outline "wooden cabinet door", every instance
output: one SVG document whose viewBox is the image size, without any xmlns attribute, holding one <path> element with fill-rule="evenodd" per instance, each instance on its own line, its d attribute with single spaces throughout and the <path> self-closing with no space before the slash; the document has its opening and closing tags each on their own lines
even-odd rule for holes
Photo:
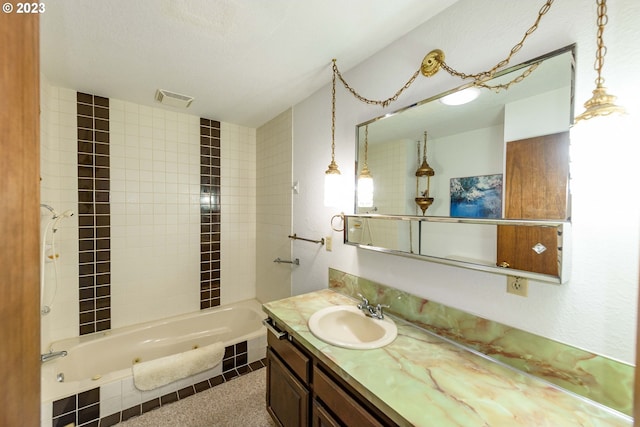
<svg viewBox="0 0 640 427">
<path fill-rule="evenodd" d="M 297 380 L 278 357 L 268 348 L 267 355 L 267 393 L 266 398 L 267 410 L 280 427 L 305 427 L 309 425 L 309 411 L 310 393 L 301 382 Z"/>
<path fill-rule="evenodd" d="M 508 142 L 506 148 L 504 217 L 510 219 L 568 219 L 569 147 L 569 132 L 555 134 Z M 497 266 L 505 263 L 511 268 L 558 276 L 558 243 L 557 229 L 549 227 L 498 226 Z M 541 252 L 533 249 L 539 244 L 546 248 Z"/>
</svg>

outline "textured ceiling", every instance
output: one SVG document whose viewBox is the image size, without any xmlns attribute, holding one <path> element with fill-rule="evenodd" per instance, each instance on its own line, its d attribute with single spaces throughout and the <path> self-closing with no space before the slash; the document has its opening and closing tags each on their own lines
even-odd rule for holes
<svg viewBox="0 0 640 427">
<path fill-rule="evenodd" d="M 41 69 L 51 84 L 146 105 L 159 105 L 153 100 L 156 88 L 196 97 L 187 113 L 251 127 L 258 127 L 288 108 L 307 97 L 331 80 L 330 62 L 338 57 L 341 71 L 346 71 L 459 0 L 148 0 L 57 0 L 47 3 L 47 12 L 41 16 Z"/>
</svg>

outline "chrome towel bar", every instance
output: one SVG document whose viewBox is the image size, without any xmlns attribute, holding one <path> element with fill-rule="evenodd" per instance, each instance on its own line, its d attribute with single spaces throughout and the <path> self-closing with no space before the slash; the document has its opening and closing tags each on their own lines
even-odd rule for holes
<svg viewBox="0 0 640 427">
<path fill-rule="evenodd" d="M 284 263 L 291 264 L 300 265 L 300 260 L 297 258 L 296 257 L 293 261 L 287 260 L 283 260 L 278 257 L 272 262 L 277 263 Z"/>
<path fill-rule="evenodd" d="M 318 243 L 322 245 L 326 244 L 325 243 L 325 239 L 323 238 L 319 239 L 321 240 L 316 240 L 299 237 L 295 233 L 292 235 L 287 236 L 291 239 L 296 240 L 301 240 L 314 243 Z"/>
</svg>

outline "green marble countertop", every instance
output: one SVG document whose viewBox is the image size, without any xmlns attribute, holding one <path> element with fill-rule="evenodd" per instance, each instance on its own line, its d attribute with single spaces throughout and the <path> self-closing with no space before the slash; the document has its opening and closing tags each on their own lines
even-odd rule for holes
<svg viewBox="0 0 640 427">
<path fill-rule="evenodd" d="M 335 347 L 318 339 L 308 330 L 307 321 L 315 311 L 333 305 L 355 305 L 358 301 L 329 289 L 318 291 L 264 304 L 263 310 L 311 353 L 331 368 L 364 396 L 401 426 L 505 426 L 550 427 L 573 426 L 630 426 L 634 423 L 630 417 L 574 394 L 442 338 L 391 315 L 398 327 L 398 336 L 394 342 L 380 349 L 358 350 Z"/>
</svg>

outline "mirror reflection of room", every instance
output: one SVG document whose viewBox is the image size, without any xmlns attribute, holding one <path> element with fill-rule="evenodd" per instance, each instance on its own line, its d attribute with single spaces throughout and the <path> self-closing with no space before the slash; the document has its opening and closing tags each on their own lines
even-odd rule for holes
<svg viewBox="0 0 640 427">
<path fill-rule="evenodd" d="M 574 45 L 513 67 L 481 85 L 466 85 L 386 116 L 373 119 L 358 126 L 358 189 L 355 202 L 355 213 L 375 216 L 351 221 L 348 238 L 352 243 L 410 254 L 456 261 L 490 267 L 494 266 L 558 277 L 561 273 L 562 243 L 561 228 L 459 223 L 446 218 L 512 220 L 569 221 L 568 131 L 573 115 Z M 414 218 L 407 223 L 384 219 L 379 215 L 406 216 Z M 365 193 L 362 178 L 366 175 L 368 182 Z"/>
<path fill-rule="evenodd" d="M 490 85 L 498 89 L 475 88 L 477 97 L 465 104 L 447 105 L 443 101 L 455 94 L 468 92 L 469 88 L 463 87 L 426 100 L 418 104 L 380 118 L 375 118 L 358 126 L 358 165 L 364 160 L 365 126 L 367 130 L 368 168 L 375 177 L 375 189 L 373 197 L 373 206 L 357 209 L 357 213 L 371 212 L 394 215 L 419 215 L 420 211 L 413 200 L 415 196 L 415 172 L 423 160 L 422 155 L 424 132 L 428 133 L 427 162 L 438 174 L 431 178 L 430 192 L 434 199 L 426 214 L 432 216 L 464 216 L 451 214 L 450 194 L 451 180 L 504 174 L 505 148 L 507 142 L 569 131 L 573 109 L 573 45 L 545 59 L 522 81 L 502 89 L 533 61 L 516 66 L 490 81 Z"/>
</svg>

